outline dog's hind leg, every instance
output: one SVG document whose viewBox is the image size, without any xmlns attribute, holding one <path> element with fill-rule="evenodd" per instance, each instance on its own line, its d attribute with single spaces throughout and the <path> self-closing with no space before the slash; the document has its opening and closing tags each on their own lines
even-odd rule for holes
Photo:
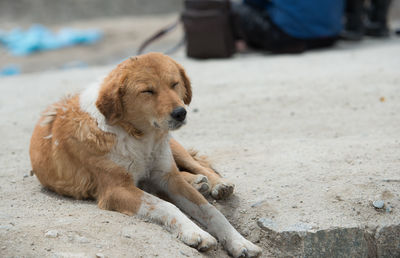
<svg viewBox="0 0 400 258">
<path fill-rule="evenodd" d="M 218 173 L 214 171 L 208 162 L 203 159 L 196 157 L 196 155 L 192 155 L 181 145 L 175 140 L 172 137 L 170 140 L 170 145 L 174 159 L 178 167 L 182 170 L 198 175 L 198 174 L 206 176 L 211 186 L 211 194 L 213 198 L 217 199 L 221 199 L 229 197 L 233 193 L 234 185 L 225 179 L 221 177 Z M 184 176 L 185 179 L 190 179 L 190 177 Z M 186 180 L 190 183 L 192 182 Z"/>
<path fill-rule="evenodd" d="M 211 187 L 207 177 L 203 175 L 199 174 L 198 175 L 194 174 L 184 171 L 180 171 L 181 174 L 186 181 L 190 184 L 203 195 L 206 196 L 210 193 Z"/>
</svg>

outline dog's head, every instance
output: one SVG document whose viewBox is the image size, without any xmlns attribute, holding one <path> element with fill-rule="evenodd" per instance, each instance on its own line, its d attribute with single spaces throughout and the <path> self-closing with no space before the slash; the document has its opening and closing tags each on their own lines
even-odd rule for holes
<svg viewBox="0 0 400 258">
<path fill-rule="evenodd" d="M 96 105 L 99 110 L 105 117 L 108 123 L 112 125 L 122 122 L 128 122 L 140 130 L 144 130 L 150 127 L 157 128 L 164 130 L 172 130 L 177 129 L 185 123 L 186 115 L 185 105 L 190 104 L 192 95 L 190 82 L 182 66 L 169 57 L 159 53 L 150 53 L 148 54 L 130 58 L 124 61 L 120 64 L 106 77 L 100 90 Z"/>
</svg>

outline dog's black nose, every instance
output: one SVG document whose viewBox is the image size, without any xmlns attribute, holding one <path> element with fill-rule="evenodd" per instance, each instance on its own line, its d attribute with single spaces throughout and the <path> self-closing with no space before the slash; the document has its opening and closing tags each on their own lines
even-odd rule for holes
<svg viewBox="0 0 400 258">
<path fill-rule="evenodd" d="M 185 109 L 186 108 L 180 107 L 176 108 L 175 108 L 171 114 L 171 117 L 180 122 L 183 122 L 185 120 L 186 114 L 187 113 Z"/>
</svg>

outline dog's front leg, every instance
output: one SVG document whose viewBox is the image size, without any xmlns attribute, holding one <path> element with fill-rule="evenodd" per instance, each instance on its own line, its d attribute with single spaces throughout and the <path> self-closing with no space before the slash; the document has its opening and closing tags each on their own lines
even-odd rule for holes
<svg viewBox="0 0 400 258">
<path fill-rule="evenodd" d="M 165 174 L 160 185 L 174 203 L 181 209 L 198 221 L 205 227 L 206 227 L 208 232 L 217 237 L 227 251 L 235 257 L 256 257 L 261 253 L 261 249 L 247 240 L 237 232 L 224 216 L 213 206 L 196 190 L 187 182 L 183 178 L 178 171 L 178 169 L 174 166 L 171 172 Z"/>
<path fill-rule="evenodd" d="M 178 238 L 188 245 L 197 249 L 200 251 L 206 251 L 216 246 L 217 242 L 211 235 L 200 228 L 184 214 L 174 205 L 147 193 L 142 196 L 142 203 L 138 211 L 138 215 L 145 218 L 159 223 L 165 226 L 168 230 L 177 235 Z"/>
<path fill-rule="evenodd" d="M 201 251 L 205 251 L 217 245 L 216 239 L 199 227 L 184 214 L 174 205 L 155 196 L 143 191 L 135 186 L 131 177 L 125 170 L 109 163 L 105 165 L 109 168 L 107 172 L 104 171 L 96 175 L 99 182 L 98 189 L 98 206 L 103 209 L 117 211 L 129 215 L 137 215 L 142 218 L 156 222 L 166 227 L 170 231 L 178 236 L 178 238 L 188 245 L 196 248 Z M 97 163 L 100 164 L 105 164 L 104 160 Z"/>
</svg>

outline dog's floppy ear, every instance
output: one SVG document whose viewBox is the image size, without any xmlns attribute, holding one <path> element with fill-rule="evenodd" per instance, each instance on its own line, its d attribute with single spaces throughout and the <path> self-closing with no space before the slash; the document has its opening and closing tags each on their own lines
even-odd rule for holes
<svg viewBox="0 0 400 258">
<path fill-rule="evenodd" d="M 191 83 L 184 69 L 180 64 L 176 63 L 178 67 L 182 80 L 183 80 L 186 91 L 185 95 L 183 100 L 186 105 L 189 105 L 191 101 L 192 97 L 192 94 Z"/>
<path fill-rule="evenodd" d="M 123 114 L 123 107 L 122 98 L 125 93 L 124 78 L 119 78 L 116 76 L 109 75 L 104 81 L 97 100 L 96 105 L 99 110 L 105 117 L 107 122 L 111 125 L 115 124 L 122 118 Z"/>
</svg>

